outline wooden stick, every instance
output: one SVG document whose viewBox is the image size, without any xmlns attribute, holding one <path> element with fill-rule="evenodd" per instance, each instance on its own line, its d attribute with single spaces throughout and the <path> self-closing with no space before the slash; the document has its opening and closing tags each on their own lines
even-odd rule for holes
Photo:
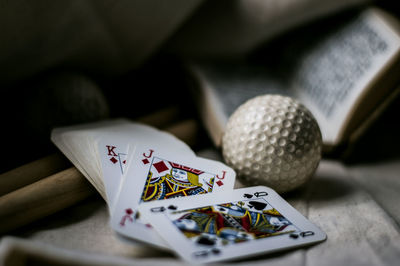
<svg viewBox="0 0 400 266">
<path fill-rule="evenodd" d="M 195 121 L 197 120 L 189 119 L 173 125 L 167 128 L 166 131 L 174 135 L 181 140 L 187 144 L 192 147 L 197 143 L 198 143 L 198 136 L 199 128 L 198 123 Z"/>
<path fill-rule="evenodd" d="M 65 170 L 55 174 L 29 185 L 0 197 L 0 233 L 6 232 L 56 212 L 74 204 L 84 199 L 93 194 L 95 190 L 83 176 L 74 166 Z"/>
<path fill-rule="evenodd" d="M 167 127 L 173 123 L 173 121 L 177 121 L 177 120 L 179 116 L 179 108 L 175 106 L 171 106 L 154 112 L 149 114 L 145 116 L 140 117 L 135 120 L 136 121 L 146 124 L 150 125 L 157 128 L 163 128 Z"/>
<path fill-rule="evenodd" d="M 71 164 L 61 153 L 57 153 L 45 157 L 4 173 L 0 175 L 0 196 L 8 193 L 22 187 L 35 182 L 43 178 L 56 173 L 67 168 Z"/>
<path fill-rule="evenodd" d="M 94 189 L 74 166 L 63 171 L 45 178 L 30 185 L 24 187 L 0 197 L 0 234 L 9 231 L 56 212 L 72 205 L 84 199 L 93 194 Z M 191 144 L 195 144 L 197 139 L 196 135 L 198 127 L 197 123 L 193 120 L 186 120 L 170 127 L 166 131 L 173 133 L 177 137 L 186 142 Z"/>
</svg>

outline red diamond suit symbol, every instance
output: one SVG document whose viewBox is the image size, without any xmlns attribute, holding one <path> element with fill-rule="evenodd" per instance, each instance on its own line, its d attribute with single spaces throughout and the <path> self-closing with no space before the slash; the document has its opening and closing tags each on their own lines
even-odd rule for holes
<svg viewBox="0 0 400 266">
<path fill-rule="evenodd" d="M 159 173 L 169 169 L 166 164 L 162 161 L 158 162 L 152 165 L 156 168 L 156 169 L 158 172 Z"/>
</svg>

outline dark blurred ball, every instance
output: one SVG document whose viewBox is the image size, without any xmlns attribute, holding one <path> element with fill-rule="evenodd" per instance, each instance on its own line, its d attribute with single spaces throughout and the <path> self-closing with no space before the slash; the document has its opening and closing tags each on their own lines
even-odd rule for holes
<svg viewBox="0 0 400 266">
<path fill-rule="evenodd" d="M 75 124 L 103 119 L 109 117 L 109 109 L 108 104 L 102 92 L 95 82 L 86 76 L 81 74 L 68 72 L 62 72 L 50 76 L 43 80 L 37 85 L 31 98 L 27 104 L 26 122 L 31 131 L 38 136 L 48 135 L 52 128 L 62 126 Z"/>
<path fill-rule="evenodd" d="M 100 87 L 90 78 L 83 74 L 71 72 L 57 72 L 53 71 L 22 82 L 20 84 L 2 87 L 2 104 L 0 108 L 0 113 L 2 125 L 1 136 L 3 140 L 2 148 L 6 151 L 1 154 L 1 172 L 6 171 L 55 152 L 58 151 L 50 140 L 51 130 L 56 127 L 101 120 L 109 117 L 109 105 Z"/>
</svg>

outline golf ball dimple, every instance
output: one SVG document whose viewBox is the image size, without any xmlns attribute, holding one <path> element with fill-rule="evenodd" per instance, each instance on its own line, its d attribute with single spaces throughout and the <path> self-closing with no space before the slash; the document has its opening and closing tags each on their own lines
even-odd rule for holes
<svg viewBox="0 0 400 266">
<path fill-rule="evenodd" d="M 310 179 L 318 166 L 321 156 L 322 139 L 319 127 L 313 116 L 302 104 L 291 98 L 278 95 L 266 95 L 253 98 L 242 105 L 233 113 L 228 122 L 222 140 L 222 150 L 224 159 L 237 173 L 238 177 L 244 184 L 253 185 L 266 185 L 281 193 L 292 190 L 300 186 Z"/>
</svg>

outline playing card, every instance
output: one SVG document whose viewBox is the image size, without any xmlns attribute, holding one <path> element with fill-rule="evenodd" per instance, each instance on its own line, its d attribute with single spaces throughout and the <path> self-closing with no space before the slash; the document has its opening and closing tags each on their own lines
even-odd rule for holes
<svg viewBox="0 0 400 266">
<path fill-rule="evenodd" d="M 156 145 L 169 145 L 175 148 L 187 156 L 194 155 L 193 151 L 187 145 L 170 134 L 142 124 L 133 122 L 123 119 L 111 120 L 55 129 L 54 128 L 51 138 L 56 145 L 100 193 L 106 199 L 110 198 L 112 203 L 114 197 L 106 196 L 102 170 L 103 163 L 100 159 L 109 151 L 98 150 L 98 142 L 102 139 L 108 139 L 112 138 L 118 142 L 120 146 L 118 149 L 124 150 L 128 149 L 121 143 L 137 143 L 150 142 Z M 112 175 L 114 180 L 112 187 L 121 180 L 121 175 L 116 173 Z M 112 171 L 107 171 L 107 176 L 110 177 Z M 114 195 L 114 188 L 111 188 L 111 194 Z M 106 145 L 116 146 L 111 142 Z M 125 156 L 123 151 L 119 156 Z"/>
<path fill-rule="evenodd" d="M 222 163 L 206 159 L 183 156 L 172 149 L 153 148 L 152 146 L 136 146 L 134 154 L 130 160 L 130 166 L 126 174 L 118 197 L 116 206 L 111 218 L 111 225 L 114 230 L 123 235 L 162 247 L 167 246 L 155 232 L 154 232 L 146 221 L 141 218 L 140 213 L 136 209 L 142 202 L 156 201 L 170 198 L 183 197 L 219 192 L 226 190 L 232 190 L 235 179 L 235 173 L 233 170 Z"/>
<path fill-rule="evenodd" d="M 131 165 L 128 161 L 130 150 L 133 151 L 137 144 L 151 144 L 153 148 L 173 149 L 182 156 L 191 157 L 195 157 L 194 152 L 185 144 L 172 135 L 141 124 L 130 124 L 126 126 L 128 129 L 122 130 L 120 127 L 118 132 L 108 133 L 96 132 L 92 137 L 97 144 L 97 152 L 100 159 L 102 172 L 102 178 L 105 186 L 108 205 L 111 212 L 115 204 L 115 200 L 122 183 L 124 173 Z"/>
<path fill-rule="evenodd" d="M 129 164 L 128 155 L 134 151 L 135 145 L 128 142 L 124 139 L 121 139 L 113 137 L 103 137 L 97 141 L 98 147 L 98 152 L 100 160 L 101 165 L 102 177 L 104 183 L 108 206 L 111 214 L 115 203 L 116 196 L 118 192 L 125 172 L 128 168 Z"/>
<path fill-rule="evenodd" d="M 139 211 L 144 217 L 179 256 L 189 262 L 204 263 L 238 258 L 296 247 L 326 240 L 326 234 L 300 214 L 274 191 L 268 187 L 258 186 L 219 193 L 195 196 L 190 199 L 174 199 L 147 203 L 139 205 Z"/>
<path fill-rule="evenodd" d="M 104 130 L 113 127 L 118 127 L 119 125 L 128 123 L 128 120 L 119 119 L 117 120 L 111 120 L 84 124 L 65 127 L 53 129 L 51 135 L 51 139 L 53 142 L 74 165 L 100 193 L 105 199 L 104 187 L 101 182 L 100 166 L 95 153 L 94 153 L 89 141 L 87 141 L 87 136 L 88 132 L 100 129 Z"/>
</svg>

